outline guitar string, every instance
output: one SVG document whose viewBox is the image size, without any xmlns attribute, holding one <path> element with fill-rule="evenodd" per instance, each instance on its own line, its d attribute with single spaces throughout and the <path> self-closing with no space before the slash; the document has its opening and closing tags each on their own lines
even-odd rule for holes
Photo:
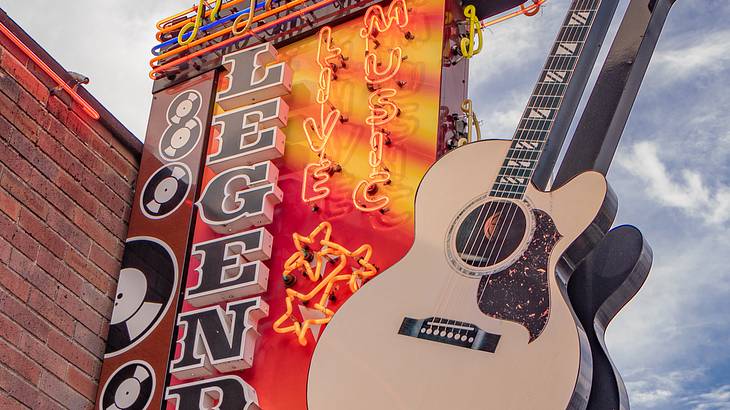
<svg viewBox="0 0 730 410">
<path fill-rule="evenodd" d="M 502 212 L 513 202 L 507 201 L 492 201 L 489 205 L 485 204 L 480 205 L 480 210 L 464 245 L 463 252 L 469 246 L 469 251 L 468 255 L 476 255 L 482 247 L 487 234 L 481 236 L 478 247 L 477 245 L 475 254 L 474 249 L 476 242 L 474 236 L 474 232 L 481 232 L 482 229 L 476 230 L 477 226 L 481 228 L 492 215 Z M 531 132 L 537 131 L 545 134 L 540 139 L 540 147 L 537 151 L 538 155 L 533 161 L 531 169 L 529 171 L 529 175 L 526 180 L 528 185 L 534 171 L 544 150 L 546 143 L 546 137 L 554 124 L 554 120 L 555 114 L 553 114 L 551 119 L 544 120 L 550 122 L 550 127 L 547 131 L 539 129 L 534 125 L 529 128 L 524 128 L 517 132 L 513 142 L 508 151 L 513 151 L 504 162 L 510 159 L 522 160 L 527 159 L 528 153 L 526 149 L 519 149 L 515 142 L 522 139 L 519 135 L 529 134 Z M 565 19 L 565 24 L 562 25 L 561 30 L 556 43 L 570 41 L 575 43 L 576 38 L 563 38 L 566 37 L 572 37 L 580 34 L 583 29 L 587 28 L 587 37 L 593 22 L 593 18 L 590 18 L 590 23 L 572 27 L 569 23 L 573 12 L 578 11 L 584 11 L 586 4 L 582 4 L 577 7 L 571 7 Z M 509 224 L 500 224 L 500 228 L 498 234 L 493 236 L 494 240 L 489 255 L 486 260 L 486 263 L 489 264 L 493 256 L 498 259 L 501 253 L 516 216 L 521 209 L 515 205 L 512 210 Z M 532 105 L 528 100 L 528 106 L 525 111 L 527 114 L 533 108 L 540 108 L 546 98 L 554 98 L 557 96 L 549 95 L 543 91 L 538 94 L 538 90 L 549 90 L 553 93 L 555 87 L 563 86 L 567 88 L 567 86 L 572 78 L 574 67 L 570 70 L 570 75 L 565 82 L 561 81 L 560 83 L 552 84 L 546 86 L 544 80 L 541 85 L 538 78 L 538 84 L 535 88 L 536 93 L 531 96 L 530 100 L 535 99 Z M 554 61 L 549 62 L 542 71 L 540 78 L 546 79 L 546 71 L 559 68 L 563 64 L 562 59 L 578 59 L 583 50 L 582 46 L 576 55 L 564 56 L 560 56 L 553 54 L 548 57 Z M 504 194 L 512 195 L 507 190 L 514 187 L 509 186 L 514 184 L 496 182 L 491 190 L 497 191 L 494 193 L 498 195 L 500 190 Z M 438 305 L 442 305 L 441 300 L 437 305 L 437 314 L 429 325 L 429 329 L 433 332 L 432 328 L 434 324 L 439 325 L 445 323 L 438 313 L 441 309 Z M 454 287 L 450 280 L 447 284 L 446 301 L 447 306 L 451 298 L 451 295 Z M 478 299 L 480 303 L 484 293 L 488 286 L 491 275 L 484 287 Z M 498 250 L 497 249 L 497 243 L 499 243 L 499 239 L 503 234 L 505 226 L 507 226 L 507 230 L 505 233 Z M 484 215 L 485 223 L 482 223 L 482 216 L 485 210 L 487 210 L 486 215 Z M 557 67 L 552 67 L 556 60 L 560 61 Z M 495 213 L 490 215 L 492 208 L 496 206 Z M 559 97 L 559 104 L 562 103 L 564 96 Z M 534 155 L 534 150 L 530 150 L 529 156 Z M 516 193 L 524 198 L 525 193 Z M 530 121 L 528 114 L 526 121 Z M 517 154 L 517 158 L 514 157 L 515 151 Z M 493 255 L 495 250 L 497 250 L 497 254 Z M 524 186 L 525 192 L 528 186 Z M 587 0 L 580 0 L 581 3 Z M 555 51 L 559 50 L 555 46 Z M 529 142 L 534 142 L 531 138 Z M 558 111 L 557 107 L 554 112 Z M 468 244 L 472 242 L 470 247 Z M 535 122 L 540 121 L 535 119 Z M 530 215 L 525 216 L 529 218 Z M 498 218 L 503 220 L 505 218 Z M 485 251 L 489 249 L 488 247 Z M 448 324 L 448 319 L 446 324 Z"/>
<path fill-rule="evenodd" d="M 569 71 L 569 73 L 564 92 L 559 101 L 559 105 L 554 109 L 548 130 L 545 133 L 544 144 L 542 148 L 538 153 L 537 157 L 527 179 L 529 184 L 547 143 L 547 138 L 552 130 L 555 123 L 555 119 L 564 99 L 564 95 L 571 81 L 580 58 L 584 50 L 585 42 L 591 32 L 597 11 L 603 1 L 599 0 L 581 0 L 580 7 L 575 7 L 570 9 L 563 27 L 567 27 L 568 31 L 574 28 L 570 41 L 575 42 L 579 44 L 579 48 L 576 49 L 576 53 L 566 58 L 572 63 L 572 67 Z M 573 16 L 577 11 L 589 11 L 588 21 L 584 24 L 577 26 L 570 27 L 570 23 Z M 484 294 L 489 284 L 491 277 L 489 277 L 478 299 L 478 303 L 481 303 Z M 515 217 L 519 208 L 515 208 L 515 212 L 510 221 L 509 233 Z M 501 244 L 497 255 L 500 254 L 506 239 Z M 579 41 L 576 39 L 582 37 L 584 38 Z M 564 42 L 567 41 L 563 39 L 558 42 Z M 588 3 L 582 3 L 584 1 L 588 1 Z M 543 97 L 537 97 L 542 99 Z"/>
<path fill-rule="evenodd" d="M 492 241 L 492 246 L 487 259 L 487 262 L 491 261 L 494 255 L 494 263 L 496 264 L 501 254 L 513 224 L 514 220 L 521 210 L 514 206 L 509 224 L 501 224 L 499 233 L 494 237 L 495 241 Z M 557 113 L 562 102 L 562 97 L 554 96 L 546 96 L 534 97 L 534 95 L 539 93 L 541 88 L 539 80 L 535 88 L 535 93 L 530 98 L 530 103 L 535 98 L 533 105 L 528 102 L 527 114 L 532 109 L 541 107 L 547 98 L 558 98 L 558 105 L 552 109 L 553 111 L 552 118 L 548 119 L 550 126 L 547 130 L 542 130 L 539 132 L 543 134 L 541 144 L 542 144 L 541 148 L 545 148 L 547 137 L 554 124 L 554 120 Z M 572 27 L 564 25 L 556 41 L 556 43 L 567 41 L 576 42 L 574 35 L 580 35 L 580 29 L 574 26 Z M 532 173 L 538 164 L 540 157 L 544 151 L 544 149 L 540 149 L 536 158 L 532 159 L 531 158 L 532 164 L 529 175 L 523 177 L 526 182 L 524 187 L 525 191 L 522 195 L 524 197 L 529 186 Z M 543 72 L 551 69 L 552 61 L 546 62 L 546 67 L 541 74 L 542 79 L 547 75 Z M 577 32 L 566 35 L 569 39 L 562 39 L 564 33 L 575 28 Z M 501 244 L 499 239 L 505 226 L 507 227 L 507 231 L 505 232 Z M 571 7 L 568 14 L 568 20 L 575 10 Z M 571 73 L 566 84 L 569 84 L 572 78 L 573 70 L 570 69 Z M 568 57 L 577 59 L 580 54 L 578 51 L 577 55 Z M 549 59 L 554 59 L 555 56 L 551 55 L 550 54 Z M 522 138 L 516 136 L 515 140 L 518 141 Z M 525 215 L 526 219 L 530 219 L 530 215 Z M 483 245 L 480 243 L 479 248 Z M 567 31 L 563 29 L 567 27 Z M 496 255 L 493 254 L 497 251 Z M 502 219 L 506 220 L 507 218 Z"/>
<path fill-rule="evenodd" d="M 479 246 L 476 246 L 476 253 L 475 250 L 475 245 L 477 244 L 477 240 L 474 235 L 476 231 L 479 238 L 479 233 L 483 224 L 482 221 L 482 217 L 484 214 L 484 220 L 488 219 L 494 207 L 498 207 L 501 205 L 502 211 L 507 206 L 505 201 L 496 200 L 498 201 L 491 201 L 487 204 L 483 204 L 479 205 L 479 211 L 474 221 L 469 234 L 461 250 L 461 254 L 457 256 L 463 259 L 462 254 L 465 258 L 468 254 L 468 257 L 477 256 L 477 254 L 482 245 L 482 241 L 479 241 Z M 453 289 L 453 285 L 457 278 L 450 277 L 440 299 L 436 307 L 436 316 L 440 316 L 438 314 L 444 304 L 448 306 Z M 509 186 L 508 184 L 499 183 L 497 179 L 491 189 L 495 194 L 499 195 L 499 191 L 506 193 Z M 500 231 L 494 239 L 498 238 L 501 233 L 501 230 L 506 224 L 500 224 Z M 525 110 L 525 114 L 529 112 L 530 108 L 529 99 L 528 102 L 528 106 Z M 509 149 L 516 148 L 514 140 Z M 509 156 L 503 162 L 503 166 L 510 159 Z M 489 264 L 491 257 L 486 260 L 487 265 Z M 485 238 L 487 233 L 485 233 L 481 238 Z M 496 209 L 494 209 L 495 213 L 500 212 Z M 431 326 L 429 326 L 429 331 L 432 331 Z M 544 76 L 543 72 L 541 72 L 541 76 Z M 519 158 L 521 153 L 517 153 Z M 466 214 L 468 219 L 470 214 Z M 470 212 L 473 213 L 477 208 Z M 502 188 L 503 185 L 508 188 Z M 480 226 L 480 230 L 476 228 Z M 458 228 L 457 230 L 457 238 L 458 236 Z M 520 122 L 525 118 L 523 117 Z"/>
<path fill-rule="evenodd" d="M 550 125 L 548 131 L 543 131 L 540 139 L 540 148 L 538 152 L 537 158 L 534 159 L 533 165 L 533 169 L 530 170 L 526 182 L 527 185 L 529 185 L 532 176 L 534 172 L 534 168 L 537 166 L 546 146 L 547 141 L 547 137 L 552 129 L 554 123 L 554 119 L 558 112 L 558 108 L 556 108 L 549 125 Z M 556 91 L 555 88 L 562 86 L 566 87 L 563 92 L 567 91 L 568 85 L 572 79 L 573 74 L 575 66 L 579 58 L 583 51 L 583 47 L 581 44 L 581 47 L 575 58 L 576 61 L 573 62 L 573 69 L 570 70 L 570 74 L 564 84 L 558 84 L 550 85 L 546 88 L 544 83 L 540 86 L 536 87 L 536 91 L 541 90 L 544 94 L 544 89 L 548 88 L 552 91 Z M 547 74 L 546 71 L 552 68 L 551 66 L 556 60 L 559 61 L 558 67 L 561 67 L 562 62 L 563 58 L 558 58 L 560 59 L 555 59 L 547 64 L 545 69 L 540 73 L 540 78 L 545 79 Z M 482 204 L 478 217 L 476 218 L 474 222 L 476 226 L 480 226 L 481 231 L 481 212 L 486 208 L 486 204 Z M 534 126 L 529 128 L 535 128 L 531 130 L 529 129 L 525 132 L 525 130 L 517 134 L 527 135 L 530 141 L 532 141 L 531 134 L 534 131 L 538 131 Z M 482 299 L 484 292 L 488 287 L 491 279 L 491 275 L 487 278 L 487 282 L 484 287 L 481 294 L 478 299 L 478 303 L 480 303 Z M 516 212 L 521 208 L 515 206 L 515 212 L 511 219 L 508 227 L 507 232 L 509 232 L 514 221 L 514 217 L 516 216 Z M 517 157 L 523 159 L 528 157 L 527 151 L 517 151 Z M 535 100 L 535 105 L 539 107 L 544 100 L 544 97 L 537 97 Z M 466 241 L 464 247 L 466 248 L 469 242 L 472 238 L 472 234 L 475 228 L 473 225 L 469 236 Z M 563 36 L 563 32 L 566 31 L 570 32 L 570 27 L 568 30 L 564 30 L 564 25 L 561 29 L 558 39 L 561 41 L 565 41 L 565 39 L 560 40 Z M 493 189 L 496 189 L 495 195 L 499 195 L 499 188 L 501 188 L 500 184 L 494 184 Z M 497 253 L 496 257 L 498 258 L 503 246 L 506 241 L 506 235 L 504 241 L 503 241 L 499 251 Z M 585 35 L 588 36 L 590 32 L 590 28 L 593 23 L 593 19 L 591 19 L 587 32 Z M 487 263 L 491 262 L 493 248 L 487 259 Z M 524 187 L 525 192 L 521 194 L 522 200 L 526 194 L 527 186 Z M 499 240 L 500 234 L 499 232 L 494 239 Z M 572 8 L 572 10 L 569 10 L 569 16 L 571 12 L 576 11 L 576 8 Z M 560 96 L 559 103 L 562 104 L 563 97 Z M 502 209 L 504 209 L 506 202 L 502 202 Z M 582 10 L 585 5 L 581 5 L 578 9 Z M 481 249 L 481 240 L 480 244 L 476 249 Z M 485 219 L 489 217 L 489 210 L 485 218 Z M 499 230 L 501 231 L 504 226 L 503 223 Z M 581 33 L 579 30 L 574 30 L 577 31 L 576 35 Z M 530 152 L 529 156 L 532 157 L 534 153 Z M 514 147 L 516 148 L 518 144 L 514 142 Z M 515 195 L 508 194 L 507 197 L 511 197 Z M 491 209 L 494 202 L 488 206 Z M 582 0 L 577 4 L 582 4 L 584 0 Z M 504 192 L 509 192 L 506 190 L 501 190 Z M 515 150 L 511 151 L 514 155 Z M 591 13 L 595 13 L 594 9 Z M 529 108 L 528 108 L 526 112 L 529 112 Z M 509 189 L 509 185 L 505 186 Z M 449 300 L 447 297 L 447 304 Z M 549 57 L 555 57 L 554 55 Z M 514 139 L 520 139 L 519 137 Z M 526 217 L 530 217 L 527 214 Z M 600 5 L 600 0 L 598 2 Z M 528 107 L 529 107 L 529 102 L 528 103 Z M 568 22 L 571 20 L 567 20 Z M 433 319 L 434 321 L 437 319 Z M 557 46 L 556 49 L 557 52 Z"/>
<path fill-rule="evenodd" d="M 480 211 L 477 217 L 474 221 L 470 234 L 464 246 L 464 251 L 468 246 L 470 255 L 474 254 L 473 250 L 476 243 L 476 239 L 469 247 L 469 242 L 472 241 L 473 235 L 477 226 L 481 228 L 482 222 L 482 215 L 485 209 L 487 210 L 486 219 L 490 216 L 494 204 L 501 205 L 502 211 L 509 203 L 509 201 L 494 201 L 489 204 L 489 206 L 485 206 L 486 204 L 481 205 Z M 569 9 L 568 14 L 565 19 L 566 23 L 562 25 L 556 43 L 568 41 L 575 41 L 575 38 L 572 37 L 579 34 L 578 27 L 570 27 L 569 22 L 573 12 L 580 9 L 580 10 L 584 9 L 586 5 L 582 3 L 585 0 L 581 0 L 579 8 L 574 6 Z M 490 263 L 494 249 L 499 241 L 499 239 L 505 226 L 507 226 L 507 234 L 511 228 L 513 222 L 516 215 L 520 208 L 515 207 L 510 218 L 510 216 L 508 216 L 502 220 L 509 218 L 511 223 L 507 224 L 501 224 L 499 231 L 495 237 L 494 246 L 487 260 L 487 264 Z M 548 58 L 554 60 L 548 62 L 545 67 L 541 72 L 541 78 L 545 78 L 546 73 L 544 72 L 547 70 L 553 69 L 552 65 L 556 59 L 559 61 L 564 57 L 560 57 L 556 54 L 551 54 Z M 499 190 L 506 194 L 508 189 L 510 188 L 510 184 L 506 183 L 502 183 L 496 182 L 493 187 L 495 194 L 499 195 Z M 513 140 L 513 144 L 510 148 L 513 152 L 517 151 L 517 160 L 526 159 L 527 152 L 524 150 L 518 150 L 517 145 Z M 535 123 L 530 127 L 521 131 L 518 130 L 515 140 L 519 140 L 518 135 L 527 131 L 528 133 L 534 131 L 538 131 L 537 125 Z M 448 295 L 446 301 L 447 307 L 451 299 L 451 292 L 454 288 L 450 285 L 447 292 L 444 292 Z M 546 97 L 539 97 L 539 96 L 535 98 L 535 104 L 533 104 L 533 107 L 542 105 L 543 99 Z M 483 241 L 486 237 L 486 235 L 481 237 L 479 244 L 476 248 L 477 252 L 482 247 Z M 488 286 L 491 275 L 487 283 L 483 289 L 481 294 L 478 299 L 480 303 L 484 293 L 484 292 Z M 542 149 L 538 151 L 538 154 L 541 154 L 544 149 L 544 143 L 545 139 L 543 136 L 541 143 L 543 144 Z M 525 111 L 525 113 L 530 113 L 531 105 L 528 100 L 528 106 Z M 500 246 L 500 251 L 506 241 L 506 233 L 504 239 L 502 242 L 502 246 Z M 534 170 L 530 170 L 530 174 L 528 177 L 528 183 Z M 540 89 L 541 85 L 539 83 L 535 88 L 536 91 Z M 536 165 L 539 160 L 539 157 L 534 160 L 533 164 Z M 578 57 L 572 56 L 563 56 L 566 58 L 576 58 Z M 556 87 L 560 85 L 556 84 L 548 87 Z M 544 82 L 541 88 L 546 88 Z M 554 120 L 549 120 L 552 128 L 552 121 Z M 553 48 L 557 51 L 557 45 Z M 528 114 L 527 121 L 529 121 L 529 114 Z M 497 258 L 501 252 L 498 252 Z M 571 32 L 576 31 L 576 34 Z M 529 99 L 532 100 L 532 95 Z M 544 129 L 540 131 L 545 132 Z M 524 198 L 524 193 L 522 195 Z M 478 233 L 481 229 L 477 231 Z M 561 65 L 563 62 L 561 61 Z"/>
</svg>

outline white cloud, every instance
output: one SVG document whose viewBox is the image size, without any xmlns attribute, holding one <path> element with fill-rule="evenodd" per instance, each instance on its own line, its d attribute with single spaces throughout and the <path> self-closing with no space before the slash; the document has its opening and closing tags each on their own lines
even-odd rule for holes
<svg viewBox="0 0 730 410">
<path fill-rule="evenodd" d="M 664 206 L 679 208 L 691 216 L 702 220 L 708 224 L 723 223 L 730 220 L 730 187 L 717 182 L 712 186 L 708 186 L 702 174 L 697 171 L 684 168 L 672 173 L 667 168 L 658 155 L 659 145 L 654 142 L 645 141 L 637 143 L 629 149 L 628 155 L 624 155 L 617 158 L 618 163 L 630 173 L 639 178 L 646 184 L 645 191 L 652 198 Z"/>
<path fill-rule="evenodd" d="M 158 0 L 150 2 L 130 1 L 101 2 L 89 0 L 59 1 L 37 0 L 0 0 L 0 7 L 68 70 L 79 72 L 90 77 L 91 81 L 87 88 L 98 99 L 126 126 L 140 139 L 144 138 L 151 99 L 152 80 L 148 78 L 150 50 L 155 43 L 155 23 L 162 17 L 190 6 L 192 2 L 176 0 Z"/>
<path fill-rule="evenodd" d="M 710 33 L 705 32 L 686 37 L 677 38 L 672 47 L 657 53 L 652 60 L 652 66 L 656 70 L 649 75 L 659 75 L 663 79 L 662 83 L 680 80 L 694 79 L 698 76 L 711 76 L 727 68 L 730 64 L 730 44 L 727 40 L 730 36 L 730 30 L 721 30 Z"/>
<path fill-rule="evenodd" d="M 698 394 L 693 397 L 688 398 L 687 402 L 691 405 L 694 410 L 707 410 L 730 409 L 730 384 L 726 384 L 710 391 L 705 393 Z"/>
</svg>

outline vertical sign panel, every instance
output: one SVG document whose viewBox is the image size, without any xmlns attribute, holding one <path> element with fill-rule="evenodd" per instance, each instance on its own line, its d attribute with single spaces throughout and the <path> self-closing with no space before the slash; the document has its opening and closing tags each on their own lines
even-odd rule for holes
<svg viewBox="0 0 730 410">
<path fill-rule="evenodd" d="M 329 317 L 367 280 L 402 258 L 413 243 L 414 196 L 420 180 L 437 156 L 444 38 L 445 3 L 441 0 L 394 0 L 368 9 L 366 13 L 336 26 L 321 28 L 315 35 L 276 50 L 266 43 L 224 56 L 218 80 L 211 135 L 202 178 L 189 265 L 184 281 L 185 297 L 177 317 L 178 329 L 166 392 L 167 409 L 224 408 L 234 402 L 237 408 L 276 410 L 306 410 L 307 372 L 316 342 Z"/>
<path fill-rule="evenodd" d="M 202 169 L 201 159 L 205 150 L 209 128 L 213 88 L 216 80 L 213 73 L 208 73 L 154 95 L 137 185 L 110 326 L 107 348 L 100 379 L 97 405 L 98 409 L 143 409 L 160 407 L 170 353 L 170 348 L 183 272 L 185 267 L 193 219 L 194 196 L 197 191 Z"/>
</svg>

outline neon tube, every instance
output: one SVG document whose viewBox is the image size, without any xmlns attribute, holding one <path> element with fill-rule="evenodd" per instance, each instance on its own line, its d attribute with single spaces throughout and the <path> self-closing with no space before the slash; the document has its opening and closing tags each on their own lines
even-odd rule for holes
<svg viewBox="0 0 730 410">
<path fill-rule="evenodd" d="M 239 36 L 235 36 L 221 42 L 209 46 L 188 55 L 156 67 L 152 65 L 153 69 L 150 73 L 150 78 L 157 79 L 161 77 L 161 73 L 199 56 L 206 54 L 247 38 L 277 25 L 291 20 L 304 14 L 309 13 L 333 3 L 336 0 L 324 0 L 315 4 L 294 12 L 283 18 L 258 26 Z M 168 54 L 177 54 L 185 49 L 187 49 L 231 31 L 232 27 L 194 42 L 186 46 L 181 47 Z M 280 8 L 264 13 L 254 20 L 254 22 L 293 7 L 306 1 L 307 0 L 296 0 Z M 152 60 L 151 63 L 161 60 L 168 55 L 163 55 Z"/>
<path fill-rule="evenodd" d="M 43 71 L 49 76 L 63 89 L 70 95 L 73 100 L 77 102 L 90 117 L 95 120 L 99 120 L 100 116 L 96 110 L 87 102 L 71 87 L 31 50 L 7 28 L 4 24 L 0 22 L 0 31 L 4 34 Z"/>
<path fill-rule="evenodd" d="M 199 31 L 204 32 L 209 30 L 220 25 L 235 20 L 239 16 L 249 12 L 250 7 L 247 7 L 246 9 L 240 12 L 231 15 L 222 19 L 217 20 L 199 28 Z M 152 54 L 155 56 L 159 56 L 163 52 L 162 49 L 173 45 L 178 44 L 178 38 L 176 37 L 174 38 L 159 44 L 152 48 Z M 259 10 L 263 8 L 266 2 L 257 3 L 255 10 Z M 187 40 L 192 34 L 192 32 L 188 32 L 183 35 L 183 40 Z"/>
<path fill-rule="evenodd" d="M 174 31 L 182 27 L 187 23 L 195 21 L 196 16 L 187 17 L 183 20 L 166 27 L 164 25 L 177 18 L 183 17 L 192 12 L 196 12 L 199 8 L 196 6 L 191 7 L 191 8 L 159 21 L 156 26 L 158 29 L 157 35 L 158 39 L 164 34 Z M 234 0 L 222 5 L 219 11 L 226 10 L 247 0 Z M 205 12 L 203 18 L 209 18 L 214 10 L 214 8 L 210 6 L 212 1 L 208 1 L 207 4 L 209 10 Z"/>
<path fill-rule="evenodd" d="M 175 55 L 204 43 L 208 41 L 232 32 L 234 27 L 230 27 L 219 31 L 197 40 L 189 44 L 178 47 L 168 51 L 161 55 L 152 59 L 150 62 L 151 67 L 155 68 L 153 64 L 168 57 Z M 305 0 L 295 0 L 285 5 L 273 10 L 271 10 L 254 17 L 253 22 L 256 22 L 275 14 L 287 10 L 307 1 Z"/>
</svg>

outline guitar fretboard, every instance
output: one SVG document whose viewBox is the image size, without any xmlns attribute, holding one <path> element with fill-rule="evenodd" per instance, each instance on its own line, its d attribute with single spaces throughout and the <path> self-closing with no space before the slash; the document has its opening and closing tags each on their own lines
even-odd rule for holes
<svg viewBox="0 0 730 410">
<path fill-rule="evenodd" d="M 602 0 L 573 0 L 569 10 L 527 105 L 513 138 L 512 143 L 490 194 L 494 197 L 517 199 L 523 198 L 546 142 L 554 121 L 559 110 L 582 52 Z"/>
</svg>

